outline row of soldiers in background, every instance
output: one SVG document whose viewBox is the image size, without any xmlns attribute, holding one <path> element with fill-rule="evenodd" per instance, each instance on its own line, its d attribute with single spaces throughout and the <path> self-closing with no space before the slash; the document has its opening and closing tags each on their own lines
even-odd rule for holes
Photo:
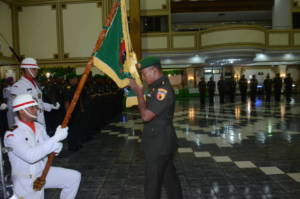
<svg viewBox="0 0 300 199">
<path fill-rule="evenodd" d="M 94 76 L 90 75 L 86 83 L 81 95 L 75 108 L 68 126 L 69 126 L 68 147 L 70 151 L 77 151 L 82 147 L 82 143 L 90 139 L 110 120 L 118 113 L 122 110 L 123 105 L 122 103 L 123 93 L 111 79 L 98 75 Z M 59 109 L 49 112 L 45 112 L 45 118 L 47 131 L 51 136 L 55 131 L 57 126 L 61 124 L 67 109 L 70 104 L 80 78 L 75 73 L 67 74 L 67 81 L 62 77 L 51 77 L 41 82 L 39 86 L 41 87 L 43 94 L 43 101 L 49 103 L 59 102 L 61 105 Z M 6 80 L 0 81 L 1 88 L 0 103 L 3 102 L 8 103 L 9 88 L 13 83 L 13 78 L 7 78 Z M 4 132 L 8 129 L 6 113 L 8 109 L 0 111 L 1 116 L 0 127 L 2 137 Z"/>
<path fill-rule="evenodd" d="M 265 96 L 266 103 L 271 101 L 272 90 L 273 92 L 275 101 L 279 103 L 283 84 L 284 82 L 284 93 L 286 97 L 286 101 L 289 102 L 291 101 L 291 97 L 293 85 L 293 80 L 290 74 L 286 75 L 288 76 L 283 81 L 279 74 L 276 74 L 276 77 L 274 79 L 270 79 L 269 73 L 263 83 L 263 87 Z M 223 104 L 227 96 L 232 104 L 235 100 L 237 82 L 235 80 L 233 76 L 229 79 L 225 79 L 222 75 L 217 83 L 218 90 L 219 94 L 220 103 Z M 250 84 L 243 74 L 238 83 L 242 103 L 245 103 L 247 99 L 248 89 L 249 86 L 249 92 L 251 103 L 255 103 L 258 92 L 258 82 L 254 74 L 250 80 Z M 210 106 L 214 104 L 214 99 L 216 87 L 216 84 L 212 76 L 210 80 L 206 83 L 204 77 L 202 77 L 198 84 L 198 87 L 200 95 L 200 103 L 205 105 L 205 102 L 206 90 L 207 92 Z"/>
<path fill-rule="evenodd" d="M 122 98 L 123 94 L 122 92 L 111 79 L 97 75 L 93 77 L 90 75 L 87 81 L 73 112 L 69 125 L 68 147 L 70 151 L 77 151 L 82 147 L 82 143 L 89 140 L 110 120 L 118 113 L 122 110 Z M 70 105 L 70 104 L 79 82 L 79 77 L 73 73 L 67 76 L 68 82 L 64 85 L 61 79 L 57 78 L 49 79 L 43 83 L 44 89 L 45 101 L 53 102 L 57 101 L 65 107 L 57 112 L 59 113 L 51 112 L 46 113 L 46 117 L 48 132 L 54 132 L 57 125 L 62 121 L 66 111 Z"/>
</svg>

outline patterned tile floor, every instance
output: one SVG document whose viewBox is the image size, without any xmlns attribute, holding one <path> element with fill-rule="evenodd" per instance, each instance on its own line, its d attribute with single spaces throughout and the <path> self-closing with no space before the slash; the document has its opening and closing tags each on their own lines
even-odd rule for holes
<svg viewBox="0 0 300 199">
<path fill-rule="evenodd" d="M 176 128 L 180 147 L 176 156 L 175 161 L 182 184 L 185 199 L 208 198 L 232 199 L 239 198 L 274 198 L 295 199 L 300 197 L 300 101 L 298 98 L 289 104 L 283 102 L 278 104 L 266 104 L 258 99 L 254 105 L 237 103 L 211 106 L 200 106 L 197 99 L 183 100 L 177 101 L 174 123 Z M 83 147 L 79 152 L 73 153 L 64 150 L 61 157 L 55 159 L 55 165 L 80 170 L 83 177 L 77 199 L 143 199 L 143 156 L 139 150 L 140 140 L 139 136 L 143 127 L 142 123 L 136 110 L 131 110 L 123 113 L 123 118 L 111 123 Z M 59 190 L 46 190 L 46 198 L 53 199 L 59 197 Z M 161 198 L 166 198 L 164 191 Z"/>
</svg>

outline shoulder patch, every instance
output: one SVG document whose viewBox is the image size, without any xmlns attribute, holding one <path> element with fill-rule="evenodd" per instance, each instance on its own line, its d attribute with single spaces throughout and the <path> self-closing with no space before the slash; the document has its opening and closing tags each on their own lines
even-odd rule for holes
<svg viewBox="0 0 300 199">
<path fill-rule="evenodd" d="M 166 89 L 162 88 L 158 88 L 157 95 L 156 96 L 157 100 L 161 101 L 164 100 L 166 96 L 168 91 Z"/>
</svg>

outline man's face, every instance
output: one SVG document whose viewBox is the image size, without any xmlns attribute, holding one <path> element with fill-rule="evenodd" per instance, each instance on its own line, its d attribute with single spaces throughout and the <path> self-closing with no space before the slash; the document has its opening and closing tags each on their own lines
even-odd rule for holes
<svg viewBox="0 0 300 199">
<path fill-rule="evenodd" d="M 148 84 L 148 85 L 153 83 L 155 81 L 154 76 L 155 73 L 154 72 L 155 68 L 154 70 L 154 67 L 148 67 L 141 70 L 142 79 Z"/>
<path fill-rule="evenodd" d="M 32 78 L 36 78 L 38 73 L 38 69 L 34 68 L 27 68 L 29 69 L 25 69 L 26 74 L 32 77 Z"/>
<path fill-rule="evenodd" d="M 30 106 L 32 107 L 28 107 L 24 109 L 30 114 L 27 114 L 24 110 L 20 110 L 20 114 L 21 114 L 29 120 L 33 120 L 32 121 L 37 117 L 38 107 L 36 106 Z"/>
</svg>

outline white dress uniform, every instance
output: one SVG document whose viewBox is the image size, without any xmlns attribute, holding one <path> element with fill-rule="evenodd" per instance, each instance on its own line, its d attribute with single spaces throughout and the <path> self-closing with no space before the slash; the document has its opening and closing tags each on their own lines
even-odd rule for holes
<svg viewBox="0 0 300 199">
<path fill-rule="evenodd" d="M 22 94 L 28 94 L 32 96 L 38 103 L 39 111 L 38 110 L 37 121 L 40 123 L 45 126 L 45 122 L 44 111 L 48 111 L 47 112 L 51 111 L 54 107 L 54 105 L 47 103 L 43 102 L 42 97 L 42 92 L 38 86 L 37 83 L 35 85 L 29 80 L 23 76 L 15 83 L 14 83 L 11 89 L 11 93 L 14 97 L 15 96 Z"/>
<path fill-rule="evenodd" d="M 12 128 L 14 124 L 14 114 L 12 110 L 12 97 L 11 93 L 10 89 L 11 91 L 11 86 L 8 86 L 3 89 L 3 98 L 5 98 L 7 103 L 7 119 L 9 128 Z"/>
<path fill-rule="evenodd" d="M 49 137 L 46 132 L 44 126 L 34 121 L 35 129 L 35 134 L 30 127 L 17 119 L 16 123 L 17 127 L 13 130 L 6 132 L 4 139 L 4 145 L 13 149 L 8 154 L 12 171 L 12 178 L 14 186 L 14 193 L 18 199 L 44 199 L 44 188 L 62 188 L 60 196 L 61 199 L 75 199 L 79 186 L 81 178 L 81 174 L 77 171 L 74 170 L 56 167 L 51 167 L 47 176 L 45 185 L 41 191 L 33 191 L 33 183 L 36 178 L 40 176 L 45 166 L 47 159 L 47 155 L 54 151 L 55 145 L 57 141 Z"/>
</svg>

